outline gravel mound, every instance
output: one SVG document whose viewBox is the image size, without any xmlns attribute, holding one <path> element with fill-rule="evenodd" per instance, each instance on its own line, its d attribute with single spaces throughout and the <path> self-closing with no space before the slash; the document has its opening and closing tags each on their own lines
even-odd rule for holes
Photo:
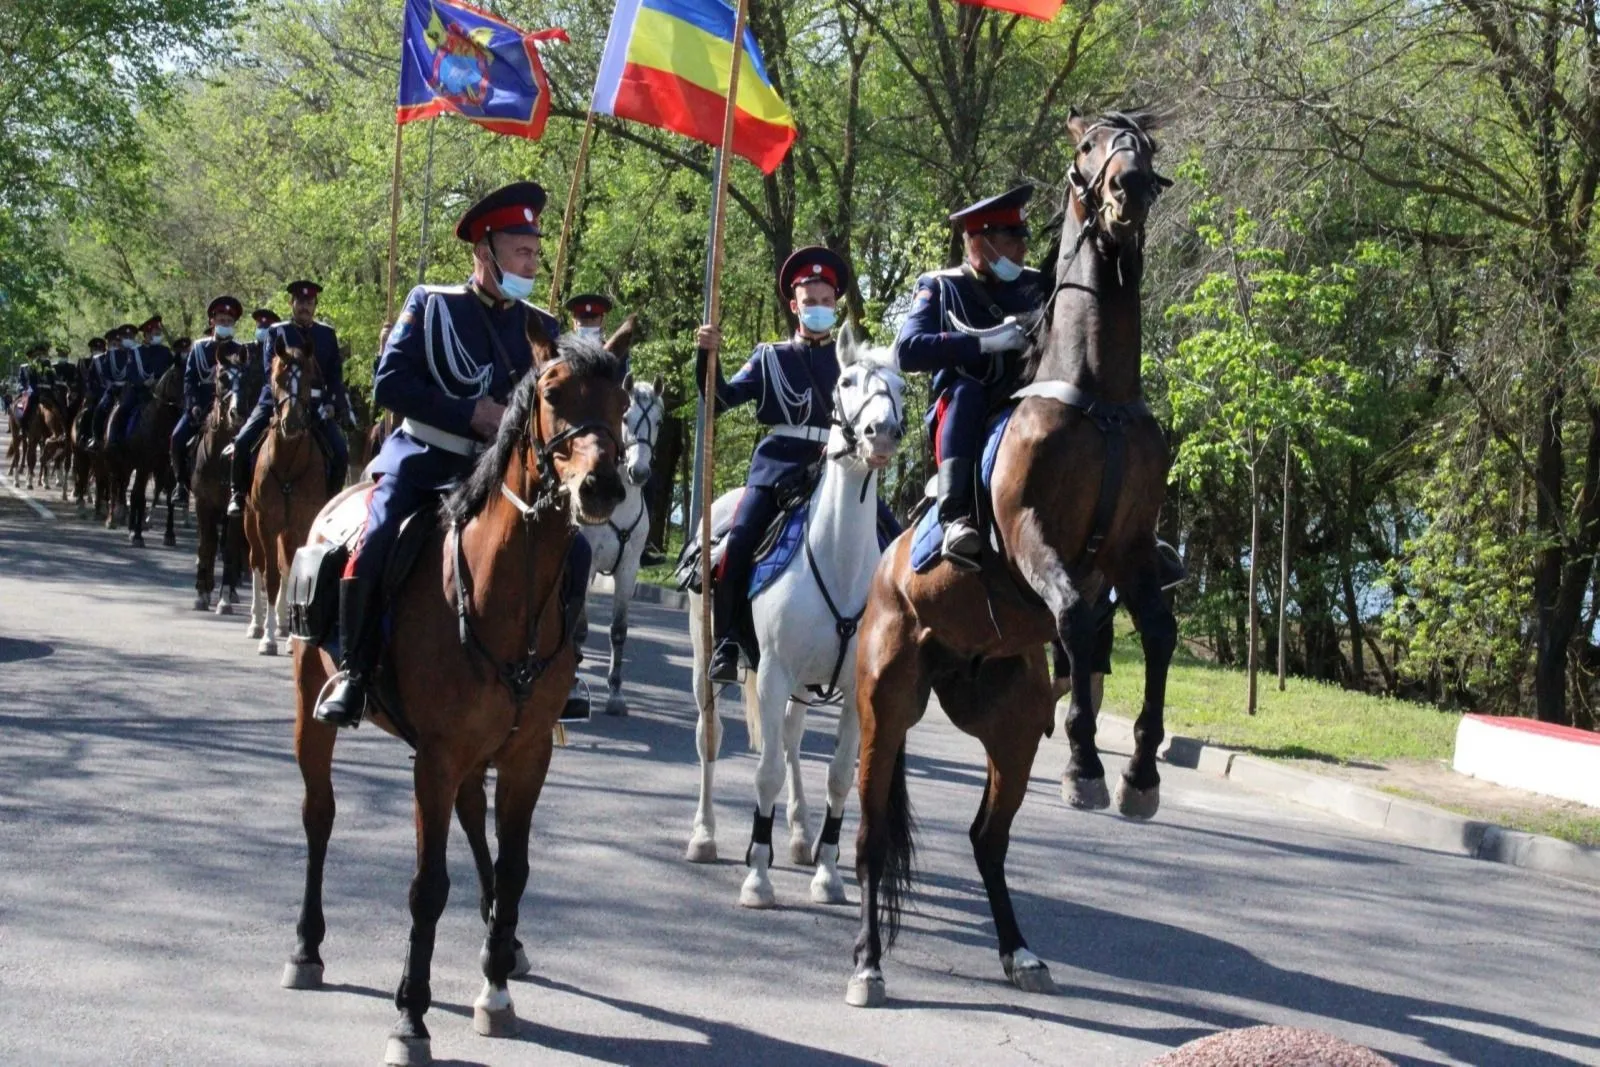
<svg viewBox="0 0 1600 1067">
<path fill-rule="evenodd" d="M 1150 1061 L 1147 1067 L 1394 1067 L 1391 1061 L 1367 1049 L 1318 1031 L 1278 1026 L 1259 1026 L 1221 1032 L 1197 1039 Z"/>
</svg>

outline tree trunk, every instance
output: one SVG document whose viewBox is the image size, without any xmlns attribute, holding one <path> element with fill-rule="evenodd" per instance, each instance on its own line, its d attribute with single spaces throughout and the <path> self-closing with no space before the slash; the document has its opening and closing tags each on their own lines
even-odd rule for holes
<svg viewBox="0 0 1600 1067">
<path fill-rule="evenodd" d="M 1292 451 L 1286 439 L 1282 489 L 1282 523 L 1280 545 L 1280 575 L 1278 617 L 1277 684 L 1280 693 L 1286 690 L 1287 656 L 1287 607 L 1289 595 L 1289 550 L 1290 484 Z"/>
<path fill-rule="evenodd" d="M 1247 611 L 1248 629 L 1247 670 L 1248 680 L 1247 713 L 1252 716 L 1256 715 L 1258 700 L 1258 666 L 1259 622 L 1257 602 L 1259 547 L 1259 521 L 1260 517 L 1258 468 L 1259 462 L 1258 456 L 1250 465 L 1251 519 L 1251 545 L 1249 570 L 1247 584 Z"/>
</svg>

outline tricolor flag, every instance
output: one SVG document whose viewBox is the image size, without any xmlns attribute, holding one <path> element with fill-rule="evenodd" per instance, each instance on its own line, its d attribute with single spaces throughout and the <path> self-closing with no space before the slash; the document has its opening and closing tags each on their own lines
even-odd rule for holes
<svg viewBox="0 0 1600 1067">
<path fill-rule="evenodd" d="M 452 111 L 497 133 L 537 139 L 543 132 L 549 108 L 549 87 L 534 42 L 547 39 L 567 40 L 565 31 L 557 29 L 528 33 L 488 13 L 456 0 L 406 0 L 397 121 L 402 124 Z"/>
<path fill-rule="evenodd" d="M 597 112 L 665 128 L 716 146 L 721 142 L 728 93 L 735 10 L 721 0 L 618 0 L 604 49 L 592 107 Z M 794 117 L 772 86 L 753 34 L 746 28 L 736 106 L 732 151 L 770 174 L 782 162 L 797 134 Z"/>
<path fill-rule="evenodd" d="M 957 3 L 989 8 L 1027 16 L 1043 21 L 1052 21 L 1064 5 L 1064 0 L 956 0 Z"/>
</svg>

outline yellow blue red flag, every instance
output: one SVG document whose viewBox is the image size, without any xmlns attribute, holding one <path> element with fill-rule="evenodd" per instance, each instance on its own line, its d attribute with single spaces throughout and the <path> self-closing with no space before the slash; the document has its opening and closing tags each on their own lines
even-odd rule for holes
<svg viewBox="0 0 1600 1067">
<path fill-rule="evenodd" d="M 549 109 L 549 85 L 535 45 L 539 40 L 567 40 L 566 31 L 555 29 L 528 33 L 495 16 L 457 0 L 406 0 L 397 120 L 400 124 L 453 112 L 498 133 L 537 139 L 543 132 Z"/>
<path fill-rule="evenodd" d="M 721 144 L 728 95 L 735 11 L 721 0 L 618 0 L 602 57 L 592 107 L 595 112 L 655 125 L 716 146 Z M 754 35 L 746 28 L 731 150 L 769 174 L 780 165 L 797 135 L 794 117 L 771 83 Z"/>
</svg>

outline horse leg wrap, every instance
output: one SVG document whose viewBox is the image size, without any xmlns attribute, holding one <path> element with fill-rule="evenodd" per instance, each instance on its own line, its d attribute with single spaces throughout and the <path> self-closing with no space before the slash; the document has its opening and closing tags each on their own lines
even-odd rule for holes
<svg viewBox="0 0 1600 1067">
<path fill-rule="evenodd" d="M 821 862 L 823 849 L 827 846 L 838 848 L 843 820 L 843 815 L 835 815 L 828 808 L 819 837 L 813 846 L 810 860 L 813 865 Z"/>
<path fill-rule="evenodd" d="M 770 857 L 771 853 L 771 841 L 774 818 L 773 814 L 762 816 L 758 809 L 754 814 L 750 841 L 745 858 L 746 865 L 750 867 L 756 848 L 766 846 Z"/>
</svg>

